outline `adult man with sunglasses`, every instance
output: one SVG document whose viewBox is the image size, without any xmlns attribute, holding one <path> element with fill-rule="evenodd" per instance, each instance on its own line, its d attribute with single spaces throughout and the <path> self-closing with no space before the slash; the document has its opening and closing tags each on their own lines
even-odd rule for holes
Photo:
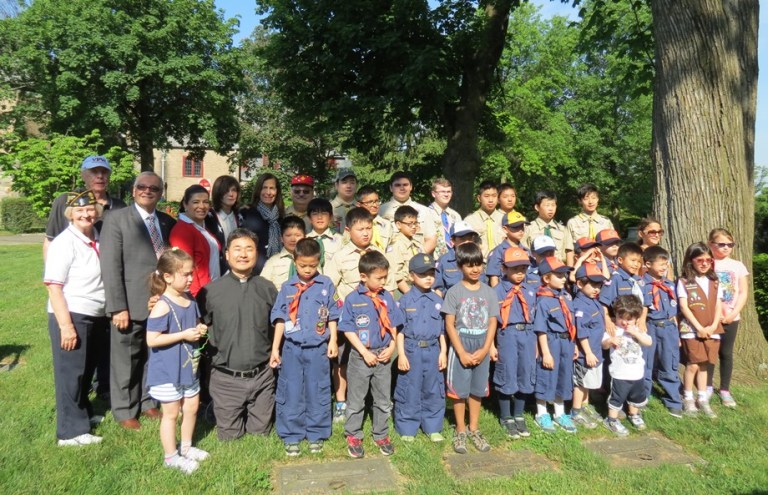
<svg viewBox="0 0 768 495">
<path fill-rule="evenodd" d="M 145 385 L 145 372 L 147 360 L 146 333 L 146 324 L 148 316 L 149 276 L 156 268 L 158 259 L 167 245 L 171 229 L 176 222 L 172 217 L 155 209 L 163 193 L 163 180 L 153 172 L 143 172 L 136 177 L 133 188 L 134 205 L 112 213 L 105 221 L 101 235 L 101 269 L 106 295 L 106 311 L 112 320 L 111 330 L 110 379 L 111 406 L 114 418 L 126 429 L 140 429 L 137 418 L 141 412 L 147 417 L 158 418 L 160 414 L 147 392 Z"/>
<path fill-rule="evenodd" d="M 307 212 L 307 207 L 310 201 L 314 196 L 314 180 L 311 176 L 304 174 L 297 174 L 291 179 L 290 188 L 291 198 L 292 204 L 286 208 L 285 212 L 286 216 L 291 215 L 297 216 L 303 220 L 305 224 L 305 232 L 311 231 L 311 224 L 309 216 Z"/>
</svg>

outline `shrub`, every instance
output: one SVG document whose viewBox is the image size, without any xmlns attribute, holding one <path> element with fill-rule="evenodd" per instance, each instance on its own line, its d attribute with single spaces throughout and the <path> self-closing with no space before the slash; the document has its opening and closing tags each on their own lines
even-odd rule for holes
<svg viewBox="0 0 768 495">
<path fill-rule="evenodd" d="M 3 199 L 0 203 L 0 215 L 3 228 L 16 234 L 43 230 L 45 224 L 43 220 L 37 216 L 30 201 L 26 198 L 20 198 L 11 197 Z"/>
<path fill-rule="evenodd" d="M 756 254 L 753 258 L 754 286 L 755 304 L 758 315 L 759 322 L 764 331 L 768 333 L 768 254 L 767 253 Z"/>
</svg>

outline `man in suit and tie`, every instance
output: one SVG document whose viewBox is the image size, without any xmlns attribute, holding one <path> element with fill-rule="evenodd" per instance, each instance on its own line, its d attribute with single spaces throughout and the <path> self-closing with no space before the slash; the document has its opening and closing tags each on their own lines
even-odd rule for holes
<svg viewBox="0 0 768 495">
<path fill-rule="evenodd" d="M 110 384 L 111 406 L 114 418 L 124 427 L 130 429 L 140 429 L 140 424 L 137 418 L 140 413 L 151 418 L 158 418 L 160 414 L 145 387 L 145 373 L 147 360 L 146 323 L 149 313 L 147 305 L 149 298 L 149 276 L 156 268 L 158 258 L 167 245 L 171 229 L 176 222 L 171 216 L 155 210 L 163 191 L 163 180 L 153 172 L 143 172 L 136 177 L 133 188 L 133 205 L 115 212 L 106 218 L 101 234 L 101 269 L 107 299 L 106 310 L 112 319 Z"/>
</svg>

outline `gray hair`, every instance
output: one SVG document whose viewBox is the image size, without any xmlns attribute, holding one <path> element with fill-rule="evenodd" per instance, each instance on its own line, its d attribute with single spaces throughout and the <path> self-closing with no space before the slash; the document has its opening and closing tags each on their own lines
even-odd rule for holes
<svg viewBox="0 0 768 495">
<path fill-rule="evenodd" d="M 159 175 L 152 171 L 144 171 L 137 175 L 134 181 L 133 186 L 135 188 L 141 178 L 146 177 L 153 177 L 157 179 L 159 181 L 161 189 L 163 189 L 164 185 L 162 178 Z"/>
</svg>

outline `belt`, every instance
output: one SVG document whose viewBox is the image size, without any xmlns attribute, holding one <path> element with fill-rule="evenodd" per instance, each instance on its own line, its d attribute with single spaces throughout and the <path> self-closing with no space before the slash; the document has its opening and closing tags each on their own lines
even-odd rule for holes
<svg viewBox="0 0 768 495">
<path fill-rule="evenodd" d="M 461 335 L 464 335 L 477 336 L 485 334 L 488 330 L 485 328 L 481 329 L 477 329 L 461 328 L 458 333 Z"/>
<path fill-rule="evenodd" d="M 266 368 L 267 364 L 266 363 L 262 365 L 251 370 L 245 371 L 232 370 L 224 367 L 215 367 L 216 370 L 233 377 L 238 378 L 253 378 L 255 377 Z"/>
<path fill-rule="evenodd" d="M 669 323 L 673 323 L 673 318 L 668 318 L 670 319 L 656 320 L 647 320 L 652 324 L 657 327 L 664 327 Z"/>
<path fill-rule="evenodd" d="M 512 324 L 507 326 L 509 327 L 519 331 L 523 331 L 528 330 L 532 328 L 532 324 L 523 323 L 520 323 L 516 324 Z"/>
<path fill-rule="evenodd" d="M 550 332 L 548 333 L 554 337 L 554 338 L 565 339 L 570 339 L 569 333 L 565 332 Z"/>
<path fill-rule="evenodd" d="M 438 343 L 438 339 L 428 340 L 423 340 L 407 339 L 406 342 L 411 342 L 416 346 L 420 348 L 427 348 L 437 344 Z"/>
</svg>

